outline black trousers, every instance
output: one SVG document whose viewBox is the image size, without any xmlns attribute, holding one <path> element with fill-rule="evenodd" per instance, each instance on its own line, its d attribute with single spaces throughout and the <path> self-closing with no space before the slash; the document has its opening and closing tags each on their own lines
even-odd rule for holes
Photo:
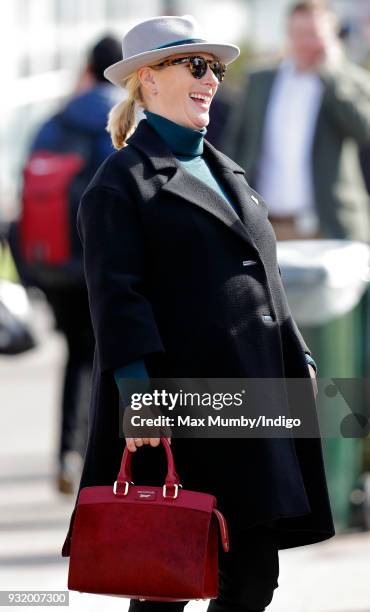
<svg viewBox="0 0 370 612">
<path fill-rule="evenodd" d="M 60 464 L 66 451 L 74 450 L 84 456 L 87 442 L 88 424 L 88 412 L 91 384 L 91 377 L 94 349 L 94 337 L 89 308 L 87 291 L 86 287 L 76 288 L 45 289 L 46 296 L 53 310 L 56 321 L 56 327 L 65 337 L 67 344 L 67 359 L 64 372 L 62 405 L 61 410 L 61 420 L 58 455 Z"/>
<path fill-rule="evenodd" d="M 229 528 L 230 550 L 225 554 L 219 542 L 219 596 L 215 599 L 210 600 L 207 610 L 209 612 L 263 612 L 273 599 L 274 589 L 278 587 L 279 564 L 278 549 L 273 529 L 273 522 L 266 523 L 241 531 L 235 531 Z M 155 602 L 130 599 L 129 612 L 182 612 L 188 601 L 176 602 Z"/>
</svg>

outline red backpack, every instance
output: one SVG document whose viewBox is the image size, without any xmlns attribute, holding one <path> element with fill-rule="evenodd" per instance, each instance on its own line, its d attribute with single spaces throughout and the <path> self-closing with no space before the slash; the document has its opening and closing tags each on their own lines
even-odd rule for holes
<svg viewBox="0 0 370 612">
<path fill-rule="evenodd" d="M 55 143 L 55 150 L 40 149 L 32 153 L 23 169 L 23 184 L 21 204 L 21 213 L 18 230 L 20 256 L 29 276 L 41 287 L 79 285 L 84 282 L 83 269 L 82 249 L 77 232 L 76 223 L 79 200 L 92 175 L 90 160 L 92 156 L 94 143 L 89 135 L 78 133 L 73 134 L 67 130 L 63 136 L 62 141 Z"/>
</svg>

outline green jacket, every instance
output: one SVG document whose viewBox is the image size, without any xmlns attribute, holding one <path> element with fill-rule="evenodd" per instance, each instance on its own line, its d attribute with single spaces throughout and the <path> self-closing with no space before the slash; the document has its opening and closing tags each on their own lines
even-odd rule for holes
<svg viewBox="0 0 370 612">
<path fill-rule="evenodd" d="M 370 76 L 367 71 L 345 60 L 334 71 L 322 66 L 318 73 L 325 87 L 316 124 L 311 157 L 315 204 L 322 232 L 326 238 L 343 238 L 370 242 L 370 223 L 369 200 L 359 161 L 359 148 L 370 143 Z M 274 79 L 278 71 L 278 65 L 264 69 L 256 70 L 247 74 L 239 99 L 231 113 L 223 151 L 245 169 L 248 182 L 254 187 L 256 170 L 261 150 L 266 111 Z"/>
</svg>

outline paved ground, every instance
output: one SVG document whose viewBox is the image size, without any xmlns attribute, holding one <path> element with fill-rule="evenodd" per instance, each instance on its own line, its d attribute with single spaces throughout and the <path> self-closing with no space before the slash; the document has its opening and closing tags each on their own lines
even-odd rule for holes
<svg viewBox="0 0 370 612">
<path fill-rule="evenodd" d="M 65 354 L 65 347 L 61 337 L 55 333 L 45 331 L 41 347 L 30 354 L 10 359 L 0 358 L 0 590 L 59 590 L 66 589 L 68 562 L 59 555 L 65 535 L 72 503 L 55 491 L 53 482 L 55 441 L 58 415 L 56 408 L 60 388 L 59 377 Z M 280 552 L 280 585 L 268 610 L 272 612 L 370 612 L 370 533 L 336 536 L 325 543 Z M 79 611 L 112 610 L 127 610 L 129 601 L 119 598 L 95 596 L 70 592 L 70 609 Z M 189 604 L 185 610 L 201 612 L 207 610 L 207 602 Z"/>
</svg>

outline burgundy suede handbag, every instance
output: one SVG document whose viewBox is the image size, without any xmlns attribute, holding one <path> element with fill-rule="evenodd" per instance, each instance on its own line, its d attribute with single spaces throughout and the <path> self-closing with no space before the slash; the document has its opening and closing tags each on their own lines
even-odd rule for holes
<svg viewBox="0 0 370 612">
<path fill-rule="evenodd" d="M 171 447 L 166 438 L 160 437 L 167 456 L 167 473 L 163 487 L 157 486 L 133 485 L 131 473 L 132 452 L 125 447 L 117 480 L 113 486 L 94 486 L 82 488 L 72 515 L 69 530 L 62 551 L 62 556 L 70 556 L 68 582 L 68 589 L 91 593 L 120 596 L 134 599 L 160 601 L 178 601 L 196 599 L 209 599 L 218 597 L 218 526 L 224 553 L 229 550 L 229 540 L 226 519 L 216 507 L 218 500 L 211 494 L 183 489 L 176 471 Z"/>
</svg>

